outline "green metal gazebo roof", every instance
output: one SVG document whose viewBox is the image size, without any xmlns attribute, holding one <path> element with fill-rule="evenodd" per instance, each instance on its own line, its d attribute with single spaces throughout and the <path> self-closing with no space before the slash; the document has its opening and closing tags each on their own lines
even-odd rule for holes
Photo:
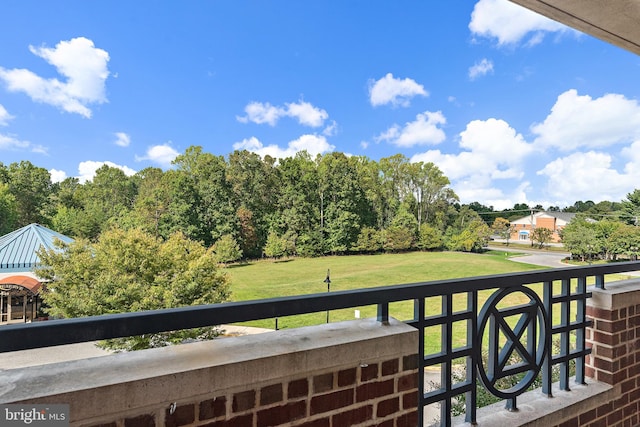
<svg viewBox="0 0 640 427">
<path fill-rule="evenodd" d="M 41 246 L 47 249 L 54 249 L 54 240 L 59 239 L 67 243 L 74 242 L 71 238 L 49 229 L 38 224 L 31 224 L 22 228 L 0 237 L 0 273 L 11 272 L 27 272 L 32 270 L 37 264 L 39 260 L 37 253 Z"/>
</svg>

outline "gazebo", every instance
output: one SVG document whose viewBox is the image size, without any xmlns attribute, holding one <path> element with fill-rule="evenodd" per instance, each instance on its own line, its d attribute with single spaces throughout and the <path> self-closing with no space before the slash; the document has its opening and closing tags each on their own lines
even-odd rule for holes
<svg viewBox="0 0 640 427">
<path fill-rule="evenodd" d="M 57 238 L 66 243 L 74 242 L 72 239 L 38 224 L 31 224 L 0 237 L 0 324 L 27 322 L 34 320 L 38 310 L 38 296 L 42 286 L 42 282 L 32 271 L 38 264 L 39 260 L 37 252 L 41 247 L 48 249 L 55 249 L 54 242 Z"/>
</svg>

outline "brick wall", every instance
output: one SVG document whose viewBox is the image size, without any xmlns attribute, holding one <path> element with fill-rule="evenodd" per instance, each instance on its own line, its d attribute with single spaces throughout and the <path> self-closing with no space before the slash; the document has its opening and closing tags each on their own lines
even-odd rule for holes
<svg viewBox="0 0 640 427">
<path fill-rule="evenodd" d="M 175 426 L 241 427 L 276 426 L 333 427 L 359 426 L 412 427 L 417 426 L 417 330 L 394 320 L 387 326 L 370 319 L 282 331 L 103 357 L 10 372 L 6 379 L 22 386 L 0 394 L 0 403 L 70 403 L 71 426 L 130 427 Z M 39 385 L 30 391 L 22 390 L 31 382 Z"/>
<path fill-rule="evenodd" d="M 587 330 L 587 345 L 592 347 L 592 354 L 587 357 L 586 375 L 598 381 L 614 386 L 618 391 L 614 400 L 602 403 L 597 407 L 562 424 L 563 427 L 576 426 L 594 427 L 599 426 L 627 426 L 631 427 L 640 425 L 640 287 L 637 280 L 608 285 L 606 290 L 594 289 L 592 298 L 587 309 L 587 316 L 593 320 L 593 327 Z"/>
<path fill-rule="evenodd" d="M 552 243 L 556 243 L 561 242 L 561 240 L 559 232 L 562 227 L 557 227 L 557 219 L 553 217 L 534 217 L 535 228 L 546 228 L 552 231 L 551 240 Z M 515 241 L 519 240 L 519 232 L 525 230 L 531 233 L 533 229 L 530 223 L 526 224 L 513 224 L 514 226 L 510 235 L 510 239 Z"/>
<path fill-rule="evenodd" d="M 129 427 L 164 425 L 169 426 L 185 426 L 240 427 L 292 425 L 310 427 L 338 427 L 360 425 L 366 426 L 415 427 L 417 423 L 417 373 L 415 356 L 408 356 L 361 366 L 288 380 L 240 391 L 220 391 L 193 402 L 180 403 L 171 414 L 171 409 L 160 408 L 147 414 L 122 418 L 111 424 L 115 427 L 120 424 Z"/>
</svg>

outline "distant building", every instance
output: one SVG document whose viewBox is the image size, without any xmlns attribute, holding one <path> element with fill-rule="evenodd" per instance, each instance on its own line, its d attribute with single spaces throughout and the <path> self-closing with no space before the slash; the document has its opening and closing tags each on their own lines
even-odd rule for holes
<svg viewBox="0 0 640 427">
<path fill-rule="evenodd" d="M 556 243 L 561 241 L 559 232 L 575 217 L 575 213 L 561 212 L 545 212 L 533 212 L 526 216 L 522 217 L 510 222 L 512 229 L 510 237 L 511 240 L 525 241 L 530 242 L 530 234 L 533 229 L 541 227 L 552 230 L 551 242 Z"/>
<path fill-rule="evenodd" d="M 39 293 L 42 287 L 42 281 L 32 272 L 39 262 L 37 252 L 40 248 L 53 249 L 55 240 L 59 239 L 68 244 L 74 240 L 38 224 L 31 224 L 0 237 L 0 324 L 27 322 L 34 320 L 38 310 L 39 298 Z"/>
</svg>

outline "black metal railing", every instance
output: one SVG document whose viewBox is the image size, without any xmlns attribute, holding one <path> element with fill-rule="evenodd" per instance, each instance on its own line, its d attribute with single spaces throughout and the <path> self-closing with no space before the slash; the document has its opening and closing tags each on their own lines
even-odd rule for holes
<svg viewBox="0 0 640 427">
<path fill-rule="evenodd" d="M 476 419 L 476 392 L 480 377 L 484 387 L 506 401 L 506 407 L 514 411 L 517 407 L 517 398 L 540 374 L 543 394 L 551 395 L 552 369 L 558 365 L 560 388 L 569 391 L 570 363 L 575 363 L 576 382 L 584 383 L 584 357 L 591 352 L 585 345 L 585 328 L 591 323 L 586 317 L 586 300 L 592 295 L 587 290 L 588 281 L 603 289 L 605 275 L 640 270 L 640 262 L 625 262 L 597 266 L 575 267 L 427 282 L 298 296 L 89 317 L 0 326 L 0 353 L 28 349 L 248 321 L 374 305 L 378 306 L 378 319 L 383 325 L 391 315 L 390 302 L 413 301 L 414 317 L 406 322 L 419 330 L 418 352 L 420 361 L 419 378 L 419 419 L 422 426 L 425 405 L 440 404 L 440 426 L 450 426 L 452 404 L 464 395 L 466 421 L 474 423 Z M 424 370 L 432 366 L 440 367 L 441 382 L 429 390 L 425 383 Z M 501 388 L 502 379 L 513 376 L 518 379 L 507 388 Z M 454 331 L 461 331 L 464 338 L 462 344 L 454 340 Z M 553 350 L 552 342 L 557 344 L 557 350 Z"/>
</svg>

